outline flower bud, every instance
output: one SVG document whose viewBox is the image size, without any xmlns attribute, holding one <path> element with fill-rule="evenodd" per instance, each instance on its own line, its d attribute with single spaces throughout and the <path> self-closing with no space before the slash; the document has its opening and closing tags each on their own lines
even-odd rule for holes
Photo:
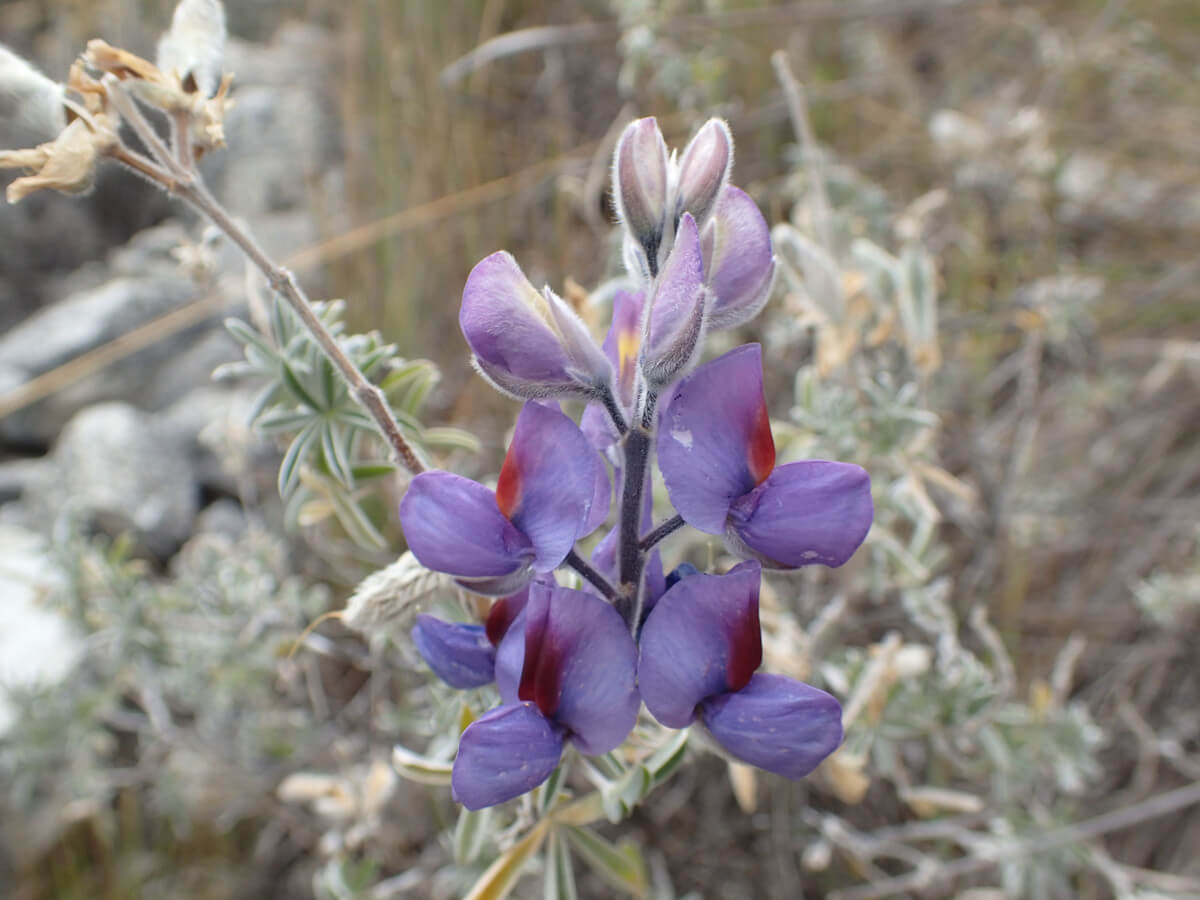
<svg viewBox="0 0 1200 900">
<path fill-rule="evenodd" d="M 770 231 L 764 218 L 752 199 L 737 187 L 728 184 L 722 192 L 712 216 L 702 235 L 702 250 L 705 262 L 707 286 L 713 295 L 708 327 L 718 329 L 735 327 L 752 319 L 762 309 L 770 295 L 776 267 L 772 252 Z"/>
<path fill-rule="evenodd" d="M 666 213 L 668 190 L 668 158 L 666 144 L 654 118 L 642 118 L 627 126 L 617 145 L 614 161 L 615 200 L 619 217 L 639 244 L 644 248 L 651 267 L 656 265 L 658 248 L 661 244 Z"/>
<path fill-rule="evenodd" d="M 595 397 L 601 388 L 611 384 L 612 366 L 579 317 L 548 288 L 541 294 L 531 285 L 511 255 L 501 250 L 482 260 L 472 271 L 464 288 L 459 323 L 480 372 L 500 390 L 520 398 L 530 399 L 566 395 Z"/>
<path fill-rule="evenodd" d="M 692 139 L 685 149 L 679 167 L 677 213 L 690 212 L 700 226 L 704 225 L 717 202 L 722 189 L 727 183 L 733 160 L 733 143 L 731 134 L 725 122 L 715 118 L 709 120 Z"/>
<path fill-rule="evenodd" d="M 642 353 L 642 371 L 651 388 L 660 389 L 685 374 L 697 356 L 703 334 L 708 293 L 703 282 L 704 271 L 698 231 L 695 220 L 686 212 L 681 220 L 675 245 L 657 282 L 646 322 Z"/>
</svg>

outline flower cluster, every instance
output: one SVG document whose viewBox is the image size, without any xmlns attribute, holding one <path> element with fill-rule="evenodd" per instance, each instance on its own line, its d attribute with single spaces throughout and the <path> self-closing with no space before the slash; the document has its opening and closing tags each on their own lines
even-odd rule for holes
<svg viewBox="0 0 1200 900">
<path fill-rule="evenodd" d="M 634 728 L 642 703 L 660 724 L 677 729 L 700 723 L 731 756 L 791 778 L 803 777 L 840 744 L 841 708 L 830 694 L 788 678 L 763 673 L 758 601 L 761 570 L 844 564 L 866 537 L 873 515 L 869 478 L 859 466 L 807 460 L 777 466 L 764 390 L 760 347 L 751 343 L 697 366 L 707 331 L 738 326 L 756 315 L 768 298 L 776 268 L 767 224 L 750 197 L 728 182 L 734 148 L 725 123 L 709 120 L 678 157 L 669 151 L 653 118 L 628 125 L 616 148 L 613 171 L 630 289 L 615 294 L 610 332 L 599 346 L 571 307 L 548 288 L 538 293 L 509 254 L 497 252 L 473 268 L 464 290 L 459 322 L 479 371 L 499 389 L 524 401 L 495 489 L 445 471 L 418 474 L 400 506 L 401 520 L 411 551 L 422 564 L 495 601 L 484 624 L 450 623 L 422 615 L 413 630 L 416 645 L 435 673 L 457 688 L 495 683 L 503 702 L 464 730 L 453 769 L 453 795 L 474 810 L 518 796 L 550 777 L 569 741 L 584 755 L 604 754 L 620 745 Z M 684 524 L 724 539 L 744 561 L 723 574 L 703 574 L 684 563 L 665 576 L 656 544 Z M 655 525 L 650 501 L 654 459 L 676 514 Z M 586 561 L 575 545 L 607 524 L 615 496 L 615 521 Z M 565 565 L 582 575 L 587 591 L 560 586 L 553 573 Z M 588 403 L 579 425 L 560 410 L 559 397 Z"/>
</svg>

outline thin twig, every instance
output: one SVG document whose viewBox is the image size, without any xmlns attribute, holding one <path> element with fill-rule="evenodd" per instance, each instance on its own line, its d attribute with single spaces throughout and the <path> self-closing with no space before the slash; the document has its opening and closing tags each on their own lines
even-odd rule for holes
<svg viewBox="0 0 1200 900">
<path fill-rule="evenodd" d="M 373 419 L 399 462 L 413 475 L 423 472 L 425 467 L 405 437 L 380 388 L 368 381 L 346 354 L 315 313 L 311 304 L 291 271 L 274 263 L 249 232 L 241 227 L 225 210 L 205 187 L 197 174 L 192 173 L 192 178 L 171 185 L 172 192 L 204 214 L 260 269 L 272 289 L 284 298 L 350 388 L 355 398 Z"/>
<path fill-rule="evenodd" d="M 771 61 L 786 98 L 793 127 L 801 147 L 806 170 L 809 175 L 812 187 L 809 198 L 814 230 L 819 243 L 828 250 L 832 250 L 832 238 L 830 206 L 825 184 L 821 153 L 813 134 L 809 117 L 807 99 L 803 85 L 797 80 L 792 72 L 786 55 L 781 49 L 772 54 Z"/>
<path fill-rule="evenodd" d="M 639 544 L 640 550 L 647 551 L 685 524 L 683 518 L 679 515 L 675 515 L 655 528 L 649 533 L 641 538 Z"/>
<path fill-rule="evenodd" d="M 985 870 L 1002 863 L 1094 839 L 1114 831 L 1122 830 L 1200 803 L 1200 781 L 1164 793 L 1135 804 L 1076 823 L 1047 831 L 1003 845 L 986 856 L 977 856 L 950 863 L 934 869 L 920 870 L 867 885 L 830 894 L 830 900 L 876 900 L 902 893 L 928 889 Z"/>
<path fill-rule="evenodd" d="M 580 575 L 599 590 L 605 598 L 611 602 L 616 600 L 617 592 L 607 579 L 582 558 L 575 549 L 571 549 L 566 558 L 565 562 Z"/>
</svg>

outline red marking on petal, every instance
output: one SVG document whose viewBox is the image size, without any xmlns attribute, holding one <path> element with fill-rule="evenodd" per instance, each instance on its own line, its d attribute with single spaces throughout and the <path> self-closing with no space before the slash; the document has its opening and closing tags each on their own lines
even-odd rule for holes
<svg viewBox="0 0 1200 900">
<path fill-rule="evenodd" d="M 496 497 L 498 506 L 502 514 L 511 520 L 513 516 L 519 508 L 522 494 L 522 479 L 516 455 L 515 444 L 510 446 L 503 463 L 496 487 Z"/>
<path fill-rule="evenodd" d="M 528 605 L 525 640 L 525 658 L 518 689 L 518 698 L 523 701 L 533 702 L 546 717 L 552 717 L 557 710 L 562 688 L 563 662 L 562 648 L 558 646 L 549 628 L 550 611 L 548 602 L 539 602 Z"/>
<path fill-rule="evenodd" d="M 756 593 L 747 598 L 747 607 L 734 626 L 726 674 L 729 691 L 734 692 L 741 690 L 749 681 L 762 662 L 762 639 L 757 598 Z"/>
<path fill-rule="evenodd" d="M 498 646 L 514 621 L 524 607 L 527 599 L 527 591 L 510 596 L 498 599 L 493 604 L 485 620 L 485 631 L 489 641 L 494 646 Z"/>
<path fill-rule="evenodd" d="M 757 487 L 770 475 L 775 465 L 776 453 L 765 398 L 760 397 L 751 431 L 747 452 L 749 469 Z"/>
</svg>

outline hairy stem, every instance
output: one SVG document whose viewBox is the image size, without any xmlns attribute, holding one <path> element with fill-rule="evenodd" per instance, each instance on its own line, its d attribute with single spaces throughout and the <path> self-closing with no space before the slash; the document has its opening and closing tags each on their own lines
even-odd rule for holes
<svg viewBox="0 0 1200 900">
<path fill-rule="evenodd" d="M 642 551 L 648 551 L 665 538 L 683 526 L 685 522 L 680 515 L 675 515 L 652 530 L 639 541 L 639 546 Z"/>
<path fill-rule="evenodd" d="M 274 263 L 249 232 L 240 226 L 209 192 L 197 174 L 193 172 L 188 180 L 181 180 L 171 186 L 172 192 L 204 214 L 259 268 L 273 290 L 285 299 L 349 387 L 356 400 L 373 419 L 399 463 L 414 476 L 426 469 L 414 449 L 403 435 L 381 389 L 369 382 L 344 352 L 313 310 L 311 303 L 290 270 Z"/>
<path fill-rule="evenodd" d="M 620 435 L 624 435 L 628 430 L 628 425 L 623 414 L 618 405 L 611 389 L 606 386 L 600 395 L 600 398 L 614 425 Z"/>
<path fill-rule="evenodd" d="M 640 544 L 640 520 L 645 477 L 649 460 L 650 433 L 642 428 L 633 428 L 626 434 L 624 443 L 625 462 L 618 528 L 618 562 L 619 580 L 617 608 L 633 631 L 637 629 L 642 603 L 640 584 L 644 556 Z"/>
<path fill-rule="evenodd" d="M 572 549 L 564 561 L 581 576 L 598 589 L 605 598 L 611 602 L 616 602 L 618 595 L 616 589 L 609 583 L 607 579 L 596 570 L 579 555 L 576 550 Z"/>
</svg>

